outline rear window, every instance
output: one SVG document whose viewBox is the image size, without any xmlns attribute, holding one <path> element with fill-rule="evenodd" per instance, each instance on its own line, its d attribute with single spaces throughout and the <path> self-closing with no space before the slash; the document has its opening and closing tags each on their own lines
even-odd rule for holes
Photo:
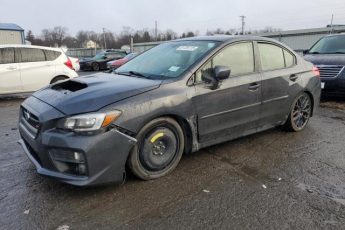
<svg viewBox="0 0 345 230">
<path fill-rule="evenodd" d="M 44 52 L 46 56 L 46 60 L 48 61 L 52 61 L 58 58 L 61 54 L 62 53 L 58 51 L 48 50 L 44 50 Z"/>
<path fill-rule="evenodd" d="M 44 50 L 33 48 L 20 48 L 21 54 L 21 62 L 38 62 L 45 61 L 45 55 L 43 51 Z"/>
<path fill-rule="evenodd" d="M 5 64 L 14 63 L 15 61 L 15 57 L 14 48 L 1 48 L 0 51 L 0 64 Z"/>
</svg>

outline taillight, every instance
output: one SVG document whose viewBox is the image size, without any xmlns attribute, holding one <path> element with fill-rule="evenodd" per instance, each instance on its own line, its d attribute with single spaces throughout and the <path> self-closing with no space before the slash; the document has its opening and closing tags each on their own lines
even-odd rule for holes
<svg viewBox="0 0 345 230">
<path fill-rule="evenodd" d="M 67 57 L 67 60 L 64 64 L 69 68 L 73 70 L 74 70 L 73 65 L 70 59 Z"/>
<path fill-rule="evenodd" d="M 313 66 L 312 71 L 314 74 L 315 75 L 320 78 L 320 73 L 319 69 L 315 66 Z"/>
</svg>

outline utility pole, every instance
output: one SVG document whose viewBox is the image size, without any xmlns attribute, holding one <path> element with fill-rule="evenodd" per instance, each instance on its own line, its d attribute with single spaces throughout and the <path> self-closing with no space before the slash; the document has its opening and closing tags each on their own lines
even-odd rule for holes
<svg viewBox="0 0 345 230">
<path fill-rule="evenodd" d="M 333 32 L 333 16 L 335 15 L 332 14 L 330 28 L 330 34 L 334 33 Z"/>
<path fill-rule="evenodd" d="M 245 21 L 246 16 L 242 15 L 240 16 L 241 20 L 241 24 L 242 26 L 241 27 L 242 35 L 244 35 L 244 31 Z"/>
<path fill-rule="evenodd" d="M 157 19 L 155 22 L 155 39 L 157 42 L 158 38 L 158 34 L 157 23 Z"/>
<path fill-rule="evenodd" d="M 106 49 L 106 39 L 105 32 L 105 28 L 103 28 L 103 32 L 104 44 L 104 49 Z"/>
</svg>

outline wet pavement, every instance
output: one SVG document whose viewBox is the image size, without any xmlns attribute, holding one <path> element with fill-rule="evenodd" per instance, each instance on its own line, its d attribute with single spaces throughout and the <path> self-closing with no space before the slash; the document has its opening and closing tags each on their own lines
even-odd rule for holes
<svg viewBox="0 0 345 230">
<path fill-rule="evenodd" d="M 345 102 L 325 102 L 302 133 L 289 133 L 274 129 L 247 137 L 207 148 L 191 155 L 184 156 L 175 171 L 166 177 L 152 181 L 141 181 L 130 175 L 124 185 L 113 185 L 91 188 L 79 188 L 63 184 L 36 174 L 34 167 L 16 142 L 19 138 L 17 127 L 18 110 L 21 100 L 1 100 L 0 108 L 0 229 L 101 229 L 281 229 L 293 228 L 298 229 L 344 229 L 345 217 Z"/>
</svg>

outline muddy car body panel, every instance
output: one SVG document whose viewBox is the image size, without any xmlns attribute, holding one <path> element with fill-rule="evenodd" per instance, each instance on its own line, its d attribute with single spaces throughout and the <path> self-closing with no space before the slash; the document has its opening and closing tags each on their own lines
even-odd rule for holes
<svg viewBox="0 0 345 230">
<path fill-rule="evenodd" d="M 313 111 L 318 106 L 320 94 L 320 80 L 312 70 L 313 65 L 305 61 L 284 45 L 270 39 L 250 36 L 215 36 L 184 39 L 170 42 L 173 44 L 181 44 L 177 50 L 189 53 L 198 49 L 193 46 L 184 42 L 202 41 L 211 42 L 210 49 L 176 77 L 158 77 L 149 79 L 143 74 L 134 73 L 104 74 L 82 77 L 50 86 L 35 93 L 22 104 L 19 124 L 23 148 L 36 166 L 38 172 L 58 179 L 64 182 L 81 186 L 123 181 L 126 162 L 130 151 L 137 141 L 137 135 L 145 124 L 159 117 L 169 117 L 177 121 L 183 130 L 185 141 L 184 151 L 187 153 L 196 151 L 201 148 L 277 126 L 283 124 L 286 120 L 294 100 L 301 92 L 307 92 L 313 100 Z M 255 63 L 252 73 L 232 77 L 218 82 L 216 88 L 210 88 L 210 84 L 198 78 L 198 73 L 212 60 L 227 47 L 248 42 L 253 48 L 253 59 Z M 105 113 L 110 111 L 121 111 L 121 115 L 108 126 L 97 131 L 81 133 L 59 128 L 59 121 L 82 114 Z M 266 71 L 262 69 L 258 49 L 258 43 L 275 45 L 288 52 L 295 58 L 292 65 L 281 69 Z M 177 65 L 169 68 L 171 72 L 179 71 Z M 128 63 L 118 69 L 123 71 Z M 33 116 L 35 122 L 30 121 Z"/>
</svg>

